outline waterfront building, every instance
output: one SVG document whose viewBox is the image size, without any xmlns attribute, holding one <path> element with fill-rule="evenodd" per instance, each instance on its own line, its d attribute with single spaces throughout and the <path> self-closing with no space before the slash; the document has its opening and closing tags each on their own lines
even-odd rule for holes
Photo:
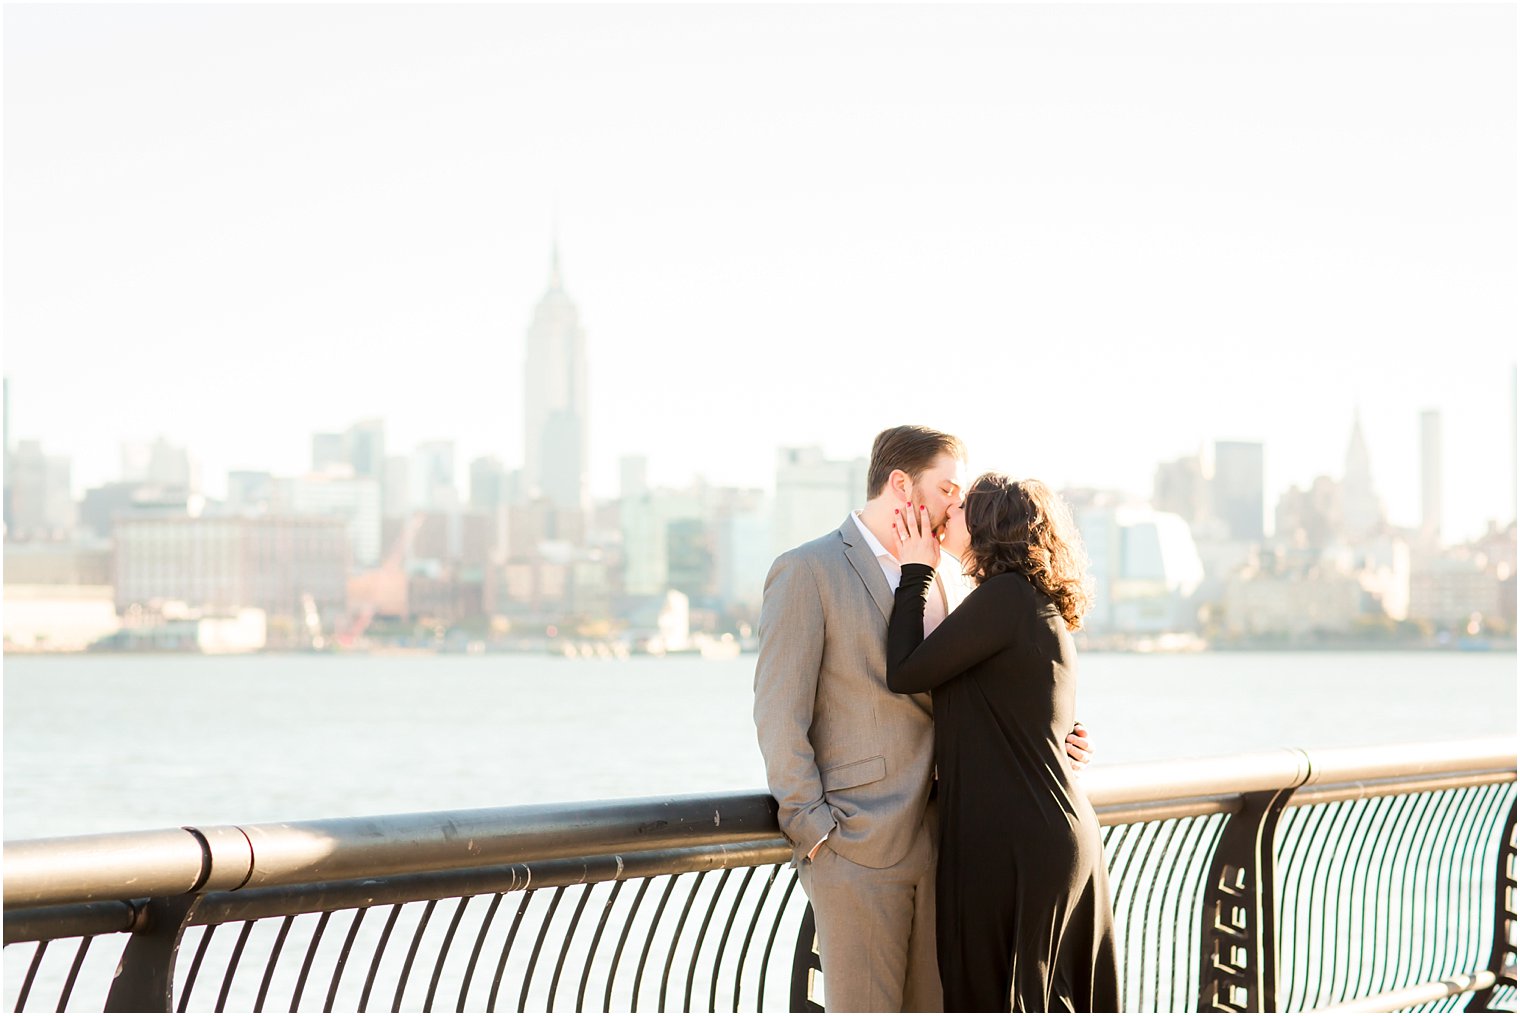
<svg viewBox="0 0 1520 1016">
<path fill-rule="evenodd" d="M 589 438 L 586 340 L 577 308 L 563 285 L 557 240 L 552 253 L 549 283 L 534 312 L 527 334 L 524 379 L 525 430 L 524 471 L 528 496 L 541 497 L 557 508 L 584 511 L 589 508 Z"/>
<path fill-rule="evenodd" d="M 1197 605 L 1195 597 L 1204 579 L 1203 566 L 1188 523 L 1179 515 L 1121 503 L 1117 496 L 1074 491 L 1067 496 L 1088 557 L 1094 598 L 1083 626 L 1094 633 L 1158 634 L 1169 632 L 1191 632 L 1197 629 Z"/>
<path fill-rule="evenodd" d="M 7 545 L 3 621 L 5 651 L 79 652 L 120 629 L 110 584 L 30 584 L 13 582 L 11 574 L 11 548 Z"/>
<path fill-rule="evenodd" d="M 1409 613 L 1411 619 L 1423 621 L 1442 627 L 1465 629 L 1470 623 L 1487 618 L 1501 618 L 1501 580 L 1485 568 L 1482 557 L 1456 552 L 1421 559 L 1411 574 Z"/>
<path fill-rule="evenodd" d="M 346 579 L 351 554 L 348 526 L 342 518 L 272 516 L 257 517 L 149 517 L 120 519 L 115 527 L 115 602 L 119 613 L 164 601 L 181 601 L 190 608 L 222 613 L 252 606 L 264 610 L 270 617 L 303 618 L 308 598 L 325 623 L 342 614 L 346 606 Z"/>
<path fill-rule="evenodd" d="M 1241 569 L 1227 580 L 1222 606 L 1224 633 L 1232 637 L 1273 636 L 1298 639 L 1314 635 L 1344 635 L 1351 632 L 1364 612 L 1364 590 L 1357 578 L 1332 562 L 1286 571 L 1278 571 L 1269 555 L 1266 562 L 1256 562 Z"/>
<path fill-rule="evenodd" d="M 1228 538 L 1233 541 L 1259 542 L 1264 536 L 1264 448 L 1260 442 L 1218 441 L 1214 447 L 1212 489 L 1213 515 L 1222 522 Z"/>
<path fill-rule="evenodd" d="M 114 556 L 110 541 L 97 540 L 88 542 L 26 543 L 6 543 L 4 547 L 4 581 L 8 601 L 11 586 L 57 586 L 98 587 L 112 585 Z"/>
<path fill-rule="evenodd" d="M 819 446 L 785 447 L 778 450 L 772 543 L 773 556 L 837 529 L 849 513 L 865 504 L 869 461 L 863 457 L 846 460 L 829 460 Z"/>
</svg>

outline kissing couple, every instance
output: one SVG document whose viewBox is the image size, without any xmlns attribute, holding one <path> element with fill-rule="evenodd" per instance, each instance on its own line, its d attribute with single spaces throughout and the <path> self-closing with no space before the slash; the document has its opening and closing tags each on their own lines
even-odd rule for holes
<svg viewBox="0 0 1520 1016">
<path fill-rule="evenodd" d="M 864 505 L 846 517 L 838 529 L 780 555 L 765 581 L 754 689 L 754 721 L 780 823 L 814 913 L 828 1011 L 1118 1012 L 1120 1005 L 1112 909 L 1099 825 L 1076 774 L 1091 756 L 1085 730 L 1076 720 L 1076 661 L 1072 638 L 1089 603 L 1085 553 L 1065 503 L 1043 483 L 988 472 L 965 485 L 965 445 L 952 435 L 918 425 L 884 430 L 873 442 Z"/>
</svg>

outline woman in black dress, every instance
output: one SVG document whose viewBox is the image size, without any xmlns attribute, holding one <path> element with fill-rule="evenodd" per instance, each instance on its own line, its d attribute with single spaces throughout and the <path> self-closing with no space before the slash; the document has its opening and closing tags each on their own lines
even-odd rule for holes
<svg viewBox="0 0 1520 1016">
<path fill-rule="evenodd" d="M 940 834 L 937 880 L 937 945 L 946 1012 L 1118 1012 L 1120 1005 L 1112 911 L 1098 820 L 1070 767 L 1063 745 L 1075 713 L 1075 656 L 1069 630 L 1076 630 L 1088 603 L 1081 543 L 1063 503 L 1042 483 L 986 473 L 975 481 L 946 523 L 942 548 L 957 556 L 975 588 L 926 640 L 923 636 L 923 605 L 942 547 L 919 506 L 906 505 L 896 527 L 902 571 L 888 634 L 888 684 L 895 693 L 933 692 Z"/>
</svg>

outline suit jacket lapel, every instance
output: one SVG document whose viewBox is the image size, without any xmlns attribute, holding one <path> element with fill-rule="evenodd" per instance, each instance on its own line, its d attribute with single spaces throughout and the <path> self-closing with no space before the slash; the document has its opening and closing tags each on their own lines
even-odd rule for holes
<svg viewBox="0 0 1520 1016">
<path fill-rule="evenodd" d="M 865 541 L 852 513 L 844 522 L 838 533 L 844 544 L 846 558 L 866 586 L 885 620 L 890 620 L 893 603 L 893 594 L 879 562 Z"/>
</svg>

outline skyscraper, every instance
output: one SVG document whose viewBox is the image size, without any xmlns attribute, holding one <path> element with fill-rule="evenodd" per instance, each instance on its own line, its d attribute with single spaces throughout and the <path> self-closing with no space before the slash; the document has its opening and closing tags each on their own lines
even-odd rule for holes
<svg viewBox="0 0 1520 1016">
<path fill-rule="evenodd" d="M 530 496 L 546 498 L 555 507 L 582 511 L 589 506 L 588 473 L 587 366 L 584 334 L 577 309 L 563 286 L 556 239 L 552 254 L 550 284 L 536 307 L 527 335 L 525 373 L 525 479 Z"/>
<path fill-rule="evenodd" d="M 1213 487 L 1214 514 L 1225 526 L 1231 541 L 1260 541 L 1264 534 L 1264 449 L 1260 442 L 1220 441 L 1215 444 Z"/>
<path fill-rule="evenodd" d="M 1354 541 L 1373 535 L 1382 528 L 1383 518 L 1382 505 L 1373 487 L 1368 448 L 1363 435 L 1358 411 L 1354 416 L 1352 432 L 1345 457 L 1345 471 L 1342 484 L 1342 509 L 1346 535 Z"/>
<path fill-rule="evenodd" d="M 849 460 L 828 460 L 819 446 L 779 448 L 777 463 L 774 526 L 772 534 L 774 553 L 779 553 L 822 535 L 837 527 L 852 510 L 866 502 L 868 461 L 864 456 Z"/>
<path fill-rule="evenodd" d="M 1432 543 L 1440 543 L 1442 524 L 1442 439 L 1441 416 L 1438 410 L 1425 410 L 1420 415 L 1421 443 L 1421 537 Z"/>
</svg>

